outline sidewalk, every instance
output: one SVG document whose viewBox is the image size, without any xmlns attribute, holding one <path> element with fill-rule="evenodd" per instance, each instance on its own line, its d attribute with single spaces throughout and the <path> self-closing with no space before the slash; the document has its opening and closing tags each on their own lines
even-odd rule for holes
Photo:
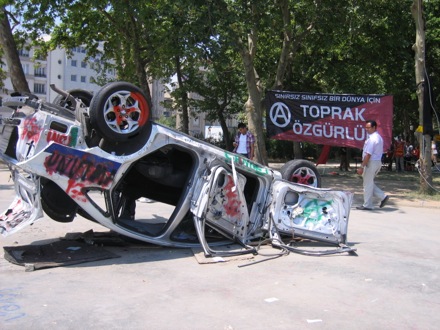
<svg viewBox="0 0 440 330">
<path fill-rule="evenodd" d="M 236 259 L 224 262 L 200 264 L 191 249 L 168 248 L 149 245 L 118 246 L 109 244 L 103 248 L 121 257 L 61 267 L 51 268 L 31 272 L 0 257 L 1 300 L 0 329 L 131 329 L 183 329 L 312 329 L 437 329 L 440 322 L 438 307 L 440 303 L 438 272 L 440 261 L 440 247 L 437 240 L 440 226 L 436 212 L 428 208 L 416 208 L 402 205 L 399 198 L 400 190 L 394 189 L 390 205 L 373 212 L 351 210 L 347 243 L 357 249 L 357 255 L 339 255 L 316 257 L 293 253 L 281 256 L 280 251 L 267 246 L 267 250 L 251 259 Z M 69 233 L 106 232 L 106 228 L 80 217 L 69 223 L 58 223 L 46 217 L 14 234 L 0 239 L 0 248 L 47 244 Z M 333 175 L 328 170 L 322 178 L 324 187 L 355 191 L 355 200 L 361 198 L 361 179 L 352 172 Z M 5 210 L 13 193 L 12 183 L 7 179 L 7 168 L 0 168 L 0 209 Z M 150 218 L 157 218 L 161 211 L 157 203 L 147 203 Z M 327 249 L 325 245 L 311 242 L 298 247 L 308 249 Z M 390 181 L 380 178 L 379 184 L 385 183 L 391 194 Z"/>
</svg>

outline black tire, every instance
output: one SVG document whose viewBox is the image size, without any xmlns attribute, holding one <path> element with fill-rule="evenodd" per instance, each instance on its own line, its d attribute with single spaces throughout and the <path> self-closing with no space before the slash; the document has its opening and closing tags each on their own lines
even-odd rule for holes
<svg viewBox="0 0 440 330">
<path fill-rule="evenodd" d="M 147 129 L 150 119 L 150 108 L 145 95 L 138 87 L 126 82 L 113 82 L 106 85 L 93 96 L 89 111 L 91 126 L 108 142 L 125 142 L 137 136 Z"/>
<path fill-rule="evenodd" d="M 46 214 L 48 216 L 55 221 L 65 223 L 72 222 L 77 212 L 78 207 L 76 203 L 67 195 L 63 189 L 62 189 L 52 181 L 47 181 L 42 185 L 41 194 L 41 201 L 43 210 Z"/>
<path fill-rule="evenodd" d="M 315 165 L 309 161 L 305 160 L 293 160 L 284 164 L 280 170 L 283 179 L 291 182 L 296 183 L 302 184 L 317 188 L 321 188 L 321 177 Z"/>
<path fill-rule="evenodd" d="M 90 106 L 93 95 L 91 92 L 85 90 L 79 89 L 74 89 L 66 91 L 75 98 L 81 100 L 86 107 Z M 61 95 L 57 95 L 53 102 L 56 105 L 58 105 L 68 109 L 72 111 L 76 110 L 74 105 L 71 100 L 67 99 L 66 98 L 65 96 Z"/>
</svg>

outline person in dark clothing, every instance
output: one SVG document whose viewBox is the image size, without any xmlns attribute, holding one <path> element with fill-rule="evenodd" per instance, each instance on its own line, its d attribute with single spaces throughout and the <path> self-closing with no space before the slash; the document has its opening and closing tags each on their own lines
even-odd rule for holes
<svg viewBox="0 0 440 330">
<path fill-rule="evenodd" d="M 348 171 L 348 167 L 349 167 L 348 161 L 347 148 L 345 147 L 341 147 L 340 150 L 340 170 L 343 171 L 343 170 Z"/>
</svg>

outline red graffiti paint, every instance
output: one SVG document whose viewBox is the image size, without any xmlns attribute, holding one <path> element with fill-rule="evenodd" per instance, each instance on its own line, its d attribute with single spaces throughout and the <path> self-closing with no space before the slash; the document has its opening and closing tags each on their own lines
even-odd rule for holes
<svg viewBox="0 0 440 330">
<path fill-rule="evenodd" d="M 22 136 L 21 134 L 21 139 L 26 139 L 30 141 L 32 141 L 36 143 L 39 139 L 42 129 L 42 128 L 38 123 L 36 118 L 34 117 L 30 117 L 32 118 L 27 118 L 24 120 L 23 129 Z"/>
<path fill-rule="evenodd" d="M 82 158 L 72 155 L 62 154 L 58 152 L 55 152 L 46 158 L 44 164 L 47 172 L 51 175 L 56 173 L 68 178 L 68 186 L 65 192 L 74 199 L 81 201 L 86 202 L 86 198 L 81 190 L 87 186 L 94 185 L 104 188 L 108 187 L 114 180 L 115 171 L 110 171 L 105 162 L 100 162 L 96 161 L 92 158 L 88 158 L 85 154 Z"/>
<path fill-rule="evenodd" d="M 49 130 L 47 136 L 47 142 L 53 141 L 60 144 L 66 145 L 70 145 L 71 139 L 71 137 L 67 135 L 58 133 L 58 132 L 51 130 Z"/>
<path fill-rule="evenodd" d="M 231 176 L 227 176 L 227 183 L 224 188 L 224 193 L 226 197 L 226 201 L 225 210 L 226 214 L 231 217 L 235 217 L 239 215 L 240 214 L 240 210 L 241 202 L 238 195 L 237 190 L 233 191 L 233 187 L 235 186 L 234 182 Z"/>
<path fill-rule="evenodd" d="M 47 172 L 51 174 L 57 173 L 67 177 L 72 180 L 94 184 L 105 188 L 110 185 L 114 178 L 115 173 L 107 168 L 106 163 L 95 162 L 85 156 L 82 158 L 70 155 L 66 155 L 55 152 L 47 157 L 44 164 Z"/>
<path fill-rule="evenodd" d="M 80 183 L 72 179 L 71 179 L 69 180 L 68 181 L 68 186 L 66 190 L 66 192 L 71 198 L 85 203 L 87 200 L 85 196 L 82 191 L 82 189 L 86 186 L 82 183 Z"/>
</svg>

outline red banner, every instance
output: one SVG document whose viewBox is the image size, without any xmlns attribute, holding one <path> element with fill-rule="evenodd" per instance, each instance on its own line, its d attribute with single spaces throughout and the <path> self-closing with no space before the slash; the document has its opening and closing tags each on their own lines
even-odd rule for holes
<svg viewBox="0 0 440 330">
<path fill-rule="evenodd" d="M 364 129 L 366 120 L 375 120 L 378 125 L 378 133 L 382 136 L 384 143 L 384 151 L 388 149 L 392 141 L 393 107 L 393 97 L 388 95 L 313 94 L 309 93 L 278 91 L 268 91 L 266 95 L 266 121 L 268 136 L 273 139 L 306 142 L 310 142 L 323 145 L 352 147 L 362 149 L 368 134 Z"/>
</svg>

